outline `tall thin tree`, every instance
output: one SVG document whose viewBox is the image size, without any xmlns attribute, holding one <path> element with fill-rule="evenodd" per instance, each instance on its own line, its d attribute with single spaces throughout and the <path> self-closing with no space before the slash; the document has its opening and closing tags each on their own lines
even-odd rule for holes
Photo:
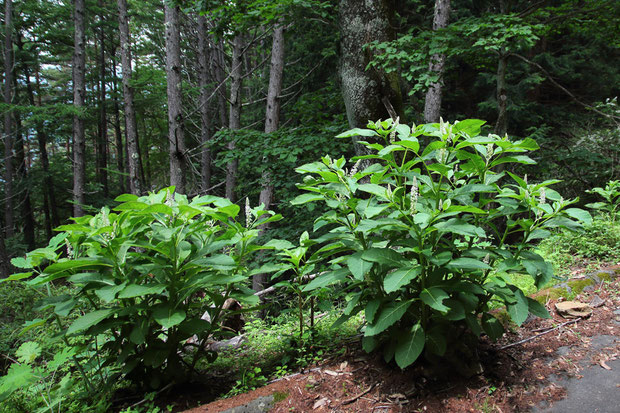
<svg viewBox="0 0 620 413">
<path fill-rule="evenodd" d="M 266 106 L 265 129 L 265 133 L 273 133 L 279 128 L 280 118 L 280 97 L 282 90 L 283 73 L 285 52 L 284 37 L 284 28 L 282 22 L 279 22 L 274 29 L 272 43 L 270 70 L 270 74 Z M 262 186 L 259 198 L 259 204 L 263 204 L 266 210 L 270 209 L 274 194 L 274 186 L 272 176 L 268 167 L 264 167 L 262 174 Z M 267 281 L 267 274 L 256 274 L 253 279 L 253 289 L 259 291 L 263 289 Z M 268 164 L 269 159 L 264 159 L 264 163 Z M 266 230 L 263 225 L 261 231 Z"/>
<path fill-rule="evenodd" d="M 107 197 L 109 192 L 107 168 L 108 159 L 108 125 L 106 101 L 107 97 L 106 66 L 106 55 L 105 32 L 106 21 L 103 1 L 99 0 L 98 5 L 101 11 L 99 17 L 99 43 L 100 47 L 99 52 L 99 117 L 97 139 L 96 162 L 98 179 L 103 191 L 103 195 Z"/>
<path fill-rule="evenodd" d="M 5 0 L 5 22 L 4 72 L 4 102 L 6 106 L 4 113 L 4 142 L 5 184 L 5 231 L 6 237 L 12 236 L 14 230 L 13 173 L 14 175 L 13 160 L 12 111 L 9 107 L 12 103 L 13 70 L 12 53 L 13 44 L 12 35 L 13 26 L 12 19 L 12 0 Z"/>
<path fill-rule="evenodd" d="M 241 110 L 242 106 L 241 95 L 242 82 L 243 78 L 242 74 L 243 40 L 243 36 L 240 32 L 233 37 L 232 48 L 232 55 L 230 76 L 229 121 L 229 130 L 239 130 L 241 126 Z M 238 159 L 234 157 L 227 163 L 226 170 L 226 186 L 225 193 L 227 198 L 232 202 L 236 201 L 235 193 L 238 164 Z M 236 146 L 234 139 L 232 139 L 227 143 L 227 148 L 230 152 L 234 153 Z"/>
<path fill-rule="evenodd" d="M 424 113 L 424 118 L 426 123 L 435 122 L 439 120 L 441 108 L 443 87 L 444 83 L 443 76 L 446 58 L 445 54 L 439 53 L 432 56 L 429 63 L 429 71 L 433 73 L 438 77 L 437 81 L 431 84 L 426 94 Z M 450 9 L 450 0 L 436 0 L 434 9 L 433 30 L 436 31 L 447 27 L 449 19 Z"/>
<path fill-rule="evenodd" d="M 198 15 L 198 42 L 199 77 L 200 99 L 201 131 L 201 137 L 200 141 L 201 147 L 201 189 L 205 194 L 211 186 L 211 151 L 209 145 L 211 137 L 211 123 L 209 107 L 209 96 L 211 92 L 209 85 L 209 41 L 207 35 L 208 31 L 206 19 L 205 15 Z"/>
<path fill-rule="evenodd" d="M 166 62 L 168 108 L 168 136 L 169 140 L 170 184 L 176 187 L 176 192 L 185 193 L 186 187 L 187 157 L 184 139 L 184 125 L 182 109 L 182 98 L 181 91 L 182 84 L 180 50 L 180 24 L 179 19 L 180 7 L 170 4 L 166 1 L 164 6 L 165 24 Z"/>
<path fill-rule="evenodd" d="M 125 116 L 125 124 L 127 147 L 127 157 L 129 176 L 130 190 L 132 194 L 140 194 L 142 191 L 141 181 L 139 177 L 140 163 L 136 118 L 134 103 L 134 92 L 131 84 L 132 72 L 132 62 L 131 41 L 127 9 L 127 0 L 118 0 L 120 41 L 122 72 L 123 97 Z M 118 148 L 120 154 L 122 150 Z"/>
<path fill-rule="evenodd" d="M 73 187 L 74 215 L 78 217 L 84 214 L 86 170 L 85 153 L 85 126 L 82 112 L 84 108 L 86 91 L 85 84 L 85 0 L 74 0 L 74 36 L 73 75 L 73 102 L 75 113 L 73 117 Z"/>
</svg>

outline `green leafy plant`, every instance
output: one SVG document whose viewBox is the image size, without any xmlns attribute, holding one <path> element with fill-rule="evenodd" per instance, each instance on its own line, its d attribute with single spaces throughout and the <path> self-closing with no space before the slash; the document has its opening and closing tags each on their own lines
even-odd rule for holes
<svg viewBox="0 0 620 413">
<path fill-rule="evenodd" d="M 244 369 L 241 379 L 237 380 L 235 385 L 229 392 L 225 397 L 230 397 L 250 391 L 262 386 L 267 382 L 267 378 L 262 374 L 262 369 L 259 367 L 255 367 L 251 369 L 245 370 Z"/>
<path fill-rule="evenodd" d="M 8 280 L 24 279 L 36 275 L 25 283 L 31 286 L 46 287 L 50 294 L 39 307 L 53 310 L 48 318 L 55 321 L 62 338 L 80 337 L 90 346 L 97 349 L 89 363 L 94 363 L 99 373 L 108 365 L 116 370 L 106 378 L 109 383 L 122 376 L 144 386 L 156 388 L 166 382 L 186 380 L 202 357 L 212 361 L 216 354 L 205 347 L 206 338 L 223 334 L 219 323 L 226 315 L 223 306 L 226 299 L 233 298 L 251 306 L 258 300 L 244 284 L 251 275 L 250 258 L 262 247 L 256 243 L 259 217 L 261 223 L 278 220 L 281 216 L 256 208 L 247 210 L 246 223 L 237 222 L 240 207 L 220 197 L 202 196 L 189 200 L 171 187 L 146 196 L 122 195 L 116 199 L 120 204 L 111 212 L 105 207 L 97 215 L 74 218 L 75 223 L 59 227 L 63 232 L 53 239 L 48 247 L 35 250 L 23 258 L 13 259 L 13 265 L 32 271 L 13 275 Z M 69 293 L 58 296 L 52 293 L 51 285 L 63 281 L 72 287 Z M 47 323 L 47 318 L 30 323 L 30 327 Z M 189 353 L 188 347 L 195 352 L 187 362 L 182 355 Z M 201 317 L 206 310 L 209 317 Z"/>
<path fill-rule="evenodd" d="M 602 197 L 606 202 L 598 202 L 587 204 L 586 206 L 595 210 L 600 213 L 604 213 L 608 215 L 610 220 L 615 223 L 620 207 L 620 181 L 612 180 L 606 184 L 605 188 L 597 187 L 587 191 L 589 193 L 595 193 Z"/>
<path fill-rule="evenodd" d="M 75 374 L 63 368 L 75 355 L 75 348 L 66 348 L 62 351 L 57 352 L 49 362 L 41 363 L 35 361 L 41 356 L 42 350 L 40 345 L 33 341 L 29 341 L 22 344 L 16 352 L 16 359 L 9 369 L 6 375 L 0 378 L 0 402 L 7 403 L 8 397 L 17 390 L 26 389 L 40 398 L 42 405 L 36 412 L 62 412 L 64 407 L 63 402 L 72 396 L 79 384 L 78 379 Z"/>
<path fill-rule="evenodd" d="M 368 129 L 354 129 L 338 136 L 344 138 L 360 135 L 368 140 L 359 142 L 368 149 L 368 154 L 354 158 L 355 165 L 348 171 L 346 158 L 332 159 L 327 155 L 320 161 L 304 165 L 296 170 L 305 175 L 300 187 L 308 191 L 294 199 L 295 204 L 322 201 L 331 209 L 315 221 L 314 229 L 328 228 L 327 234 L 317 239 L 323 244 L 324 258 L 330 260 L 331 268 L 318 278 L 322 287 L 340 282 L 349 296 L 342 320 L 364 311 L 367 324 L 362 344 L 368 352 L 381 348 L 386 362 L 394 359 L 401 368 L 411 365 L 425 349 L 428 358 L 446 357 L 459 358 L 458 353 L 468 354 L 467 337 L 485 332 L 494 339 L 502 335 L 503 326 L 489 311 L 492 300 L 506 305 L 509 315 L 517 325 L 522 324 L 530 312 L 541 317 L 549 316 L 544 306 L 524 295 L 519 288 L 506 282 L 501 274 L 515 272 L 528 273 L 539 288 L 552 278 L 552 266 L 527 247 L 535 240 L 549 236 L 551 227 L 577 228 L 592 219 L 586 211 L 567 207 L 577 200 L 565 200 L 549 186 L 558 181 L 551 180 L 533 184 L 505 169 L 510 163 L 531 164 L 535 162 L 524 153 L 538 148 L 535 141 L 528 139 L 514 141 L 494 135 L 479 136 L 482 120 L 467 120 L 453 124 L 444 123 L 421 125 L 413 128 L 387 120 L 368 123 Z M 422 134 L 432 138 L 426 148 L 421 148 L 418 139 Z"/>
</svg>

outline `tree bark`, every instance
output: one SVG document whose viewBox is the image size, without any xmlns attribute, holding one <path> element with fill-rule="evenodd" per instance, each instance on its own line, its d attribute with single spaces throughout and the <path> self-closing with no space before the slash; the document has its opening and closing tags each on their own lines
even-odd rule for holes
<svg viewBox="0 0 620 413">
<path fill-rule="evenodd" d="M 96 164 L 97 166 L 97 176 L 105 197 L 109 195 L 107 168 L 107 156 L 108 148 L 107 135 L 108 127 L 107 122 L 106 99 L 106 67 L 105 60 L 106 56 L 105 51 L 105 33 L 104 28 L 105 22 L 105 18 L 102 12 L 100 15 L 100 30 L 99 34 L 100 50 L 99 58 L 100 62 L 99 71 L 99 120 L 98 129 L 97 152 Z M 103 7 L 101 0 L 99 0 L 99 7 Z"/>
<path fill-rule="evenodd" d="M 228 123 L 226 93 L 227 93 L 224 68 L 225 66 L 225 60 L 223 51 L 224 45 L 224 41 L 219 41 L 218 48 L 215 53 L 214 66 L 215 66 L 214 71 L 217 83 L 219 88 L 217 93 L 218 101 L 218 110 L 220 123 L 220 127 L 224 128 Z"/>
<path fill-rule="evenodd" d="M 242 58 L 243 40 L 241 34 L 236 34 L 233 40 L 231 70 L 230 76 L 231 80 L 230 92 L 229 121 L 229 130 L 239 130 L 241 121 L 241 111 L 242 105 L 241 98 L 242 76 Z M 227 163 L 226 172 L 226 186 L 225 193 L 226 197 L 232 202 L 236 202 L 235 192 L 238 164 L 238 160 L 234 158 Z M 235 143 L 233 138 L 227 145 L 227 149 L 234 154 L 235 148 Z"/>
<path fill-rule="evenodd" d="M 494 133 L 502 137 L 506 135 L 507 131 L 508 116 L 507 115 L 507 103 L 506 80 L 506 74 L 508 54 L 505 51 L 503 47 L 498 60 L 497 79 L 497 87 L 496 94 L 498 109 L 498 116 L 494 130 Z"/>
<path fill-rule="evenodd" d="M 0 230 L 0 278 L 6 278 L 10 275 L 11 271 L 11 267 L 8 255 L 7 255 L 5 243 L 4 236 Z"/>
<path fill-rule="evenodd" d="M 15 151 L 16 171 L 17 175 L 20 179 L 21 186 L 25 188 L 22 195 L 20 206 L 22 218 L 24 239 L 29 251 L 36 249 L 35 228 L 35 223 L 30 194 L 30 188 L 28 184 L 28 173 L 25 158 L 24 141 L 21 132 L 21 122 L 19 116 L 16 116 L 15 121 L 16 128 L 15 141 Z"/>
<path fill-rule="evenodd" d="M 209 53 L 209 47 L 207 35 L 207 27 L 205 15 L 198 15 L 198 39 L 199 43 L 198 48 L 199 72 L 200 103 L 201 125 L 201 137 L 200 141 L 201 147 L 201 188 L 203 193 L 207 193 L 211 185 L 211 151 L 209 145 L 211 138 L 211 123 L 209 107 L 209 97 L 211 93 L 209 86 L 209 72 L 208 67 L 209 61 L 208 57 Z"/>
<path fill-rule="evenodd" d="M 138 153 L 138 140 L 133 87 L 131 86 L 132 66 L 131 43 L 127 10 L 127 0 L 118 0 L 120 41 L 121 51 L 122 78 L 127 148 L 128 155 L 127 157 L 129 176 L 130 192 L 136 195 L 140 195 L 142 191 L 142 185 L 139 175 L 139 169 L 140 159 Z M 165 32 L 168 33 L 168 27 Z"/>
<path fill-rule="evenodd" d="M 84 215 L 83 205 L 85 204 L 85 183 L 86 179 L 85 150 L 85 130 L 82 112 L 84 108 L 85 100 L 85 23 L 85 0 L 74 0 L 74 44 L 73 67 L 73 104 L 76 112 L 73 117 L 73 186 L 74 216 L 78 217 Z"/>
<path fill-rule="evenodd" d="M 124 163 L 124 155 L 123 157 L 124 150 L 121 127 L 120 120 L 120 112 L 118 98 L 118 83 L 116 71 L 116 61 L 115 52 L 112 57 L 112 71 L 113 99 L 114 123 L 115 138 L 116 160 L 119 180 L 118 183 L 120 192 L 124 194 L 125 190 Z"/>
<path fill-rule="evenodd" d="M 182 110 L 181 91 L 181 85 L 182 81 L 181 74 L 179 19 L 180 10 L 178 6 L 172 7 L 165 1 L 166 64 L 168 107 L 168 114 L 170 169 L 170 185 L 175 186 L 178 193 L 185 193 L 187 164 L 186 153 L 184 138 L 184 127 Z"/>
<path fill-rule="evenodd" d="M 12 105 L 12 80 L 13 74 L 12 49 L 13 45 L 12 36 L 12 0 L 5 0 L 5 37 L 4 60 L 4 102 L 7 107 L 4 112 L 4 141 L 5 178 L 5 231 L 6 237 L 10 237 L 14 234 L 13 187 L 13 173 L 14 175 L 13 160 L 12 111 L 9 105 Z"/>
<path fill-rule="evenodd" d="M 494 129 L 494 133 L 502 137 L 506 135 L 507 131 L 508 118 L 507 113 L 507 102 L 506 79 L 507 62 L 509 54 L 504 47 L 501 47 L 499 54 L 496 84 L 496 96 L 498 108 L 498 118 Z M 507 13 L 507 5 L 505 0 L 499 0 L 500 11 L 502 15 Z"/>
<path fill-rule="evenodd" d="M 389 0 L 368 1 L 364 0 L 339 0 L 339 24 L 341 33 L 340 46 L 341 53 L 339 70 L 342 86 L 342 91 L 347 113 L 347 117 L 350 127 L 366 127 L 369 120 L 385 119 L 391 116 L 384 102 L 389 102 L 396 112 L 402 119 L 403 109 L 402 99 L 397 74 L 388 74 L 378 69 L 365 69 L 372 58 L 372 52 L 364 45 L 375 40 L 380 42 L 392 40 L 394 35 L 390 22 L 393 14 L 393 8 Z M 363 146 L 355 144 L 357 154 L 363 153 Z"/>
<path fill-rule="evenodd" d="M 446 57 L 445 54 L 434 54 L 429 63 L 429 70 L 438 76 L 438 81 L 431 84 L 426 94 L 424 113 L 424 119 L 426 123 L 438 122 L 440 117 L 442 99 L 443 83 L 443 75 Z M 447 27 L 449 19 L 450 7 L 450 0 L 436 0 L 435 3 L 433 23 L 433 30 L 435 31 Z"/>
<path fill-rule="evenodd" d="M 284 37 L 284 29 L 281 21 L 275 28 L 273 34 L 269 80 L 266 109 L 265 133 L 273 133 L 279 128 L 280 110 L 280 97 L 282 90 L 282 84 L 285 52 Z M 263 159 L 264 167 L 261 179 L 262 183 L 262 187 L 259 198 L 259 204 L 263 204 L 265 210 L 270 210 L 274 194 L 274 187 L 270 170 L 267 165 L 271 164 L 266 157 Z M 256 274 L 253 278 L 253 290 L 258 291 L 263 290 L 268 280 L 268 274 Z M 261 226 L 261 233 L 267 230 L 267 224 Z"/>
</svg>

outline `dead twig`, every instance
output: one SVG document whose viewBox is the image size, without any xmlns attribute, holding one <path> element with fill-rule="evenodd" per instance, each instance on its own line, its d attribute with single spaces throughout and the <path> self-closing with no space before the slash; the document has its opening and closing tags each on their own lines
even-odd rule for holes
<svg viewBox="0 0 620 413">
<path fill-rule="evenodd" d="M 563 323 L 559 325 L 541 333 L 522 340 L 500 347 L 499 350 L 503 350 L 511 347 L 531 341 L 537 338 L 547 334 L 553 331 L 570 324 L 574 324 L 580 321 L 582 319 L 580 318 L 572 320 Z"/>
<path fill-rule="evenodd" d="M 378 383 L 374 383 L 361 393 L 355 396 L 345 400 L 341 403 L 341 406 L 349 404 L 354 402 L 371 391 Z"/>
</svg>

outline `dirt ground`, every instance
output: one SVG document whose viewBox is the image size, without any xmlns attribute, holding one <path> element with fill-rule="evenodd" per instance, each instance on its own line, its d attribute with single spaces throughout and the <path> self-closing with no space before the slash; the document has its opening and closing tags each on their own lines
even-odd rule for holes
<svg viewBox="0 0 620 413">
<path fill-rule="evenodd" d="M 436 378 L 419 366 L 402 371 L 393 365 L 388 365 L 378 356 L 365 354 L 358 342 L 351 343 L 343 356 L 299 374 L 286 377 L 257 390 L 188 410 L 188 413 L 217 412 L 243 405 L 261 396 L 274 395 L 277 402 L 272 412 L 494 412 L 502 413 L 524 412 L 542 403 L 547 405 L 564 397 L 566 389 L 548 379 L 550 375 L 579 378 L 580 368 L 578 361 L 584 362 L 584 357 L 590 357 L 589 364 L 606 369 L 610 368 L 606 362 L 620 356 L 620 315 L 613 314 L 620 306 L 620 284 L 618 278 L 608 283 L 601 283 L 573 298 L 584 303 L 592 303 L 593 309 L 591 317 L 567 320 L 555 311 L 556 300 L 548 300 L 546 305 L 552 315 L 552 319 L 533 318 L 518 329 L 506 333 L 496 344 L 483 339 L 478 350 L 483 373 L 466 379 L 450 371 Z M 619 337 L 613 345 L 593 352 L 589 350 L 592 337 L 601 334 Z"/>
</svg>

